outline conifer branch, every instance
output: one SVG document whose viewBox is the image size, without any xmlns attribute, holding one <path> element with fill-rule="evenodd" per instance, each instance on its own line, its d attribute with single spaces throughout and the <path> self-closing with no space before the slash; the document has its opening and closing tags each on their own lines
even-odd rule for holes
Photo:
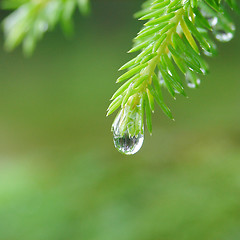
<svg viewBox="0 0 240 240">
<path fill-rule="evenodd" d="M 165 114 L 171 119 L 173 119 L 171 112 L 165 103 L 162 94 L 162 89 L 165 87 L 174 99 L 178 93 L 186 97 L 185 89 L 185 85 L 191 88 L 197 88 L 200 83 L 199 75 L 205 75 L 208 71 L 208 67 L 201 54 L 212 56 L 216 54 L 216 46 L 212 38 L 212 34 L 217 40 L 225 42 L 231 40 L 234 35 L 235 27 L 228 13 L 230 9 L 240 12 L 236 0 L 148 0 L 142 5 L 142 10 L 134 15 L 141 20 L 147 20 L 142 29 L 134 40 L 134 46 L 128 53 L 140 51 L 138 55 L 119 69 L 122 70 L 128 70 L 116 80 L 119 82 L 127 81 L 115 92 L 111 99 L 112 101 L 108 109 L 108 116 L 120 108 L 119 112 L 112 126 L 112 130 L 115 136 L 122 137 L 136 138 L 144 133 L 144 119 L 146 119 L 146 125 L 151 135 L 152 132 L 152 124 L 151 115 L 155 109 L 155 103 L 157 103 Z M 186 79 L 184 84 L 180 75 Z"/>
<path fill-rule="evenodd" d="M 240 13 L 237 0 L 146 0 L 142 7 L 142 10 L 135 14 L 135 17 L 146 22 L 134 41 L 133 47 L 128 53 L 134 53 L 140 51 L 138 55 L 121 67 L 120 70 L 127 70 L 117 79 L 117 83 L 124 82 L 111 98 L 112 101 L 108 109 L 107 116 L 120 109 L 111 127 L 114 134 L 115 144 L 123 153 L 132 154 L 139 150 L 143 141 L 144 127 L 144 121 L 151 135 L 152 132 L 152 114 L 155 109 L 155 104 L 159 105 L 166 116 L 173 120 L 172 113 L 163 99 L 162 90 L 166 89 L 175 100 L 177 93 L 186 97 L 185 87 L 196 88 L 200 85 L 200 76 L 208 73 L 208 67 L 202 55 L 213 56 L 218 52 L 213 38 L 226 43 L 234 37 L 235 27 L 229 14 L 229 9 Z M 37 43 L 47 31 L 52 30 L 59 23 L 66 34 L 72 33 L 72 19 L 75 9 L 79 8 L 83 15 L 89 11 L 89 0 L 3 0 L 0 4 L 1 9 L 14 10 L 3 22 L 3 27 L 5 38 L 5 48 L 10 51 L 22 43 L 25 55 L 31 55 Z"/>
</svg>

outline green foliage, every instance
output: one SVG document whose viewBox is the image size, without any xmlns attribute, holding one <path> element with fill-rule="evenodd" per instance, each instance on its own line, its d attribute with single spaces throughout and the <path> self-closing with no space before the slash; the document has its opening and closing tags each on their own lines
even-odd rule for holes
<svg viewBox="0 0 240 240">
<path fill-rule="evenodd" d="M 37 41 L 41 39 L 45 32 L 52 30 L 59 22 L 65 34 L 70 34 L 72 31 L 72 17 L 75 10 L 78 7 L 83 14 L 87 14 L 89 10 L 89 5 L 88 0 L 36 0 L 38 1 L 30 0 L 4 0 L 1 4 L 2 8 L 7 10 L 17 9 L 7 17 L 3 22 L 3 28 L 5 36 L 5 47 L 8 51 L 12 50 L 16 47 L 21 43 L 23 43 L 23 50 L 26 55 L 30 55 L 33 51 L 36 45 Z"/>
<path fill-rule="evenodd" d="M 151 115 L 155 108 L 155 101 L 163 111 L 170 119 L 174 119 L 170 110 L 166 105 L 163 99 L 162 90 L 165 87 L 173 98 L 178 94 L 182 95 L 186 97 L 185 89 L 185 85 L 191 88 L 197 88 L 200 83 L 199 76 L 204 75 L 208 72 L 208 67 L 201 54 L 212 56 L 216 54 L 216 46 L 212 39 L 213 35 L 217 40 L 224 42 L 231 40 L 234 35 L 235 27 L 228 13 L 230 9 L 240 12 L 236 0 L 227 0 L 223 1 L 217 0 L 147 0 L 143 5 L 141 11 L 134 15 L 141 20 L 147 20 L 143 27 L 134 40 L 133 48 L 128 52 L 132 53 L 137 51 L 141 51 L 137 56 L 123 66 L 120 70 L 128 69 L 127 72 L 118 78 L 117 82 L 127 81 L 117 91 L 112 98 L 112 102 L 109 107 L 107 116 L 111 114 L 120 107 L 120 112 L 113 124 L 113 131 L 118 131 L 122 135 L 126 133 L 131 136 L 136 136 L 144 131 L 144 117 L 136 117 L 144 112 L 147 127 L 150 133 L 152 133 Z M 180 75 L 184 75 L 185 80 L 184 84 Z"/>
<path fill-rule="evenodd" d="M 229 41 L 234 35 L 235 27 L 228 12 L 231 9 L 240 13 L 236 0 L 146 0 L 142 7 L 142 10 L 135 14 L 136 18 L 147 21 L 135 39 L 133 47 L 128 53 L 141 52 L 119 69 L 127 71 L 117 79 L 117 82 L 125 82 L 116 92 L 111 99 L 112 101 L 108 109 L 108 116 L 120 108 L 119 114 L 113 125 L 113 132 L 116 127 L 121 136 L 126 133 L 132 137 L 144 132 L 144 118 L 150 134 L 152 131 L 152 124 L 151 115 L 155 109 L 155 102 L 169 118 L 173 119 L 170 109 L 165 103 L 161 93 L 164 87 L 175 100 L 177 93 L 186 97 L 185 85 L 191 88 L 197 88 L 201 82 L 199 76 L 208 73 L 208 67 L 201 54 L 209 56 L 216 55 L 217 50 L 212 36 L 223 42 Z M 60 24 L 65 34 L 72 34 L 72 17 L 77 7 L 84 14 L 89 13 L 89 0 L 3 0 L 0 7 L 5 10 L 14 10 L 3 22 L 3 27 L 5 38 L 5 47 L 9 52 L 22 43 L 25 55 L 31 55 L 38 41 L 43 37 L 44 33 L 51 30 Z M 185 84 L 182 80 L 181 74 L 185 79 Z"/>
</svg>

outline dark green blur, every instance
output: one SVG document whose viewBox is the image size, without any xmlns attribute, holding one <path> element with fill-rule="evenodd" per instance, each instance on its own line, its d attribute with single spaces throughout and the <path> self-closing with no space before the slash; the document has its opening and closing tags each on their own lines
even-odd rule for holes
<svg viewBox="0 0 240 240">
<path fill-rule="evenodd" d="M 0 240 L 240 240 L 240 109 L 239 105 L 240 85 L 240 30 L 231 43 L 219 44 L 219 56 L 208 60 L 210 67 L 210 74 L 202 80 L 201 86 L 198 90 L 187 89 L 189 100 L 180 96 L 175 101 L 165 94 L 166 101 L 173 112 L 176 122 L 169 121 L 159 109 L 154 113 L 152 138 L 146 133 L 145 142 L 141 151 L 134 156 L 123 156 L 114 149 L 110 130 L 113 117 L 105 117 L 110 98 L 118 86 L 114 83 L 119 75 L 117 69 L 131 58 L 126 53 L 131 47 L 131 40 L 140 28 L 140 23 L 132 19 L 132 14 L 139 9 L 139 1 L 94 1 L 91 17 L 81 18 L 76 14 L 75 25 L 76 35 L 67 40 L 58 29 L 48 34 L 38 45 L 33 57 L 27 59 L 23 57 L 20 48 L 10 54 L 0 50 L 0 57 Z"/>
</svg>

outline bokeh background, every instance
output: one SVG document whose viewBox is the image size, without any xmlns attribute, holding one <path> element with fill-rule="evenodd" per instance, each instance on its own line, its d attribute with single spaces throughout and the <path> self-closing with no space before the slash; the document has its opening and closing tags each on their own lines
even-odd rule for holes
<svg viewBox="0 0 240 240">
<path fill-rule="evenodd" d="M 140 28 L 140 23 L 132 19 L 132 14 L 140 8 L 140 1 L 92 1 L 92 14 L 87 19 L 75 14 L 75 35 L 70 39 L 65 39 L 59 29 L 46 35 L 31 58 L 24 58 L 20 48 L 10 54 L 0 50 L 0 240 L 177 240 L 240 240 L 240 109 L 239 105 L 240 85 L 239 71 L 240 65 L 240 27 L 237 23 L 238 30 L 234 40 L 226 44 L 219 44 L 219 53 L 217 57 L 208 60 L 211 72 L 202 81 L 201 87 L 196 90 L 188 89 L 189 100 L 180 96 L 175 102 L 165 93 L 166 100 L 173 112 L 176 122 L 171 122 L 158 109 L 153 119 L 153 137 L 146 134 L 144 146 L 140 152 L 134 156 L 123 156 L 114 149 L 110 127 L 114 117 L 105 118 L 109 99 L 117 87 L 114 80 L 120 75 L 116 70 L 132 56 L 125 54 L 131 46 L 131 40 Z M 7 14 L 1 11 L 1 19 Z"/>
</svg>

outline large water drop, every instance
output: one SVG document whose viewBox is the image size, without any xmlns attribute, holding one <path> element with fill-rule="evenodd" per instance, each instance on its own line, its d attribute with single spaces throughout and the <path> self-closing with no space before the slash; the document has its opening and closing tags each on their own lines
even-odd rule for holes
<svg viewBox="0 0 240 240">
<path fill-rule="evenodd" d="M 114 144 L 117 150 L 122 153 L 128 155 L 132 155 L 138 152 L 141 148 L 143 144 L 144 139 L 144 135 L 140 134 L 137 135 L 139 136 L 132 136 L 131 138 L 127 132 L 122 136 L 117 133 L 113 132 L 113 138 Z"/>
<path fill-rule="evenodd" d="M 122 122 L 124 119 L 124 114 L 121 110 L 115 119 L 112 126 L 113 137 L 113 141 L 115 146 L 118 151 L 126 155 L 132 155 L 138 152 L 141 148 L 143 144 L 144 139 L 144 135 L 140 133 L 139 132 L 137 136 L 130 136 L 129 131 L 127 130 L 122 134 L 120 130 Z M 143 128 L 142 131 L 143 133 Z"/>
</svg>

